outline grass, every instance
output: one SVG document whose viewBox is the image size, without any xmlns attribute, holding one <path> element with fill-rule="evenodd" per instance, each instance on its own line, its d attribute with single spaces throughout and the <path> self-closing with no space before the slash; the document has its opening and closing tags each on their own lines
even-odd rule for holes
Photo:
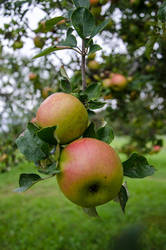
<svg viewBox="0 0 166 250">
<path fill-rule="evenodd" d="M 102 219 L 91 218 L 82 212 L 82 209 L 68 201 L 59 190 L 56 182 L 56 178 L 49 179 L 44 182 L 34 185 L 30 190 L 25 193 L 21 194 L 14 193 L 12 190 L 18 186 L 18 182 L 19 174 L 23 172 L 34 172 L 34 166 L 26 162 L 6 173 L 0 175 L 0 250 L 25 250 L 29 249 L 42 250 L 111 250 L 111 247 L 117 236 L 128 228 L 132 230 L 135 226 L 144 225 L 144 230 L 142 236 L 143 244 L 143 248 L 139 249 L 152 250 L 166 250 L 166 244 L 166 160 L 165 153 L 166 147 L 159 154 L 148 157 L 149 163 L 155 165 L 157 170 L 154 176 L 143 179 L 132 179 L 126 178 L 130 194 L 130 198 L 127 204 L 126 213 L 127 214 L 123 215 L 118 204 L 114 202 L 110 202 L 97 208 Z M 119 146 L 119 140 L 115 140 L 114 144 L 115 148 Z M 127 250 L 124 248 L 114 248 L 114 250 Z M 124 155 L 119 156 L 124 160 Z M 124 142 L 123 138 L 120 143 Z"/>
</svg>

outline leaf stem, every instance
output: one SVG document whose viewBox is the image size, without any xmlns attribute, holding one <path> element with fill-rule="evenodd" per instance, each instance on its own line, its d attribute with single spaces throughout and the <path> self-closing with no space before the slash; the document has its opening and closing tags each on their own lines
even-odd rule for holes
<svg viewBox="0 0 166 250">
<path fill-rule="evenodd" d="M 85 59 L 86 54 L 85 49 L 85 42 L 82 38 L 82 53 L 81 51 L 82 59 L 81 65 L 82 79 L 82 84 L 83 92 L 85 90 L 87 86 L 86 82 L 85 67 L 86 62 Z"/>
</svg>

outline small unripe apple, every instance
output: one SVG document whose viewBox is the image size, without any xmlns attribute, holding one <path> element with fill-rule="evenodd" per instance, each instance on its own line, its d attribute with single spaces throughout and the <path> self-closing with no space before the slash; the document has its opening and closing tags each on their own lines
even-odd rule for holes
<svg viewBox="0 0 166 250">
<path fill-rule="evenodd" d="M 39 36 L 36 36 L 33 41 L 34 41 L 34 45 L 38 48 L 41 48 L 42 49 L 44 45 L 45 44 L 44 39 Z"/>
<path fill-rule="evenodd" d="M 13 48 L 14 50 L 23 48 L 24 43 L 20 40 L 18 40 L 13 43 Z"/>
<path fill-rule="evenodd" d="M 107 88 L 111 87 L 112 80 L 109 78 L 105 78 L 107 79 L 104 79 L 102 83 L 103 85 L 103 87 Z"/>
<path fill-rule="evenodd" d="M 92 60 L 88 62 L 88 68 L 94 71 L 96 71 L 100 68 L 100 64 L 96 61 L 94 60 Z"/>
<path fill-rule="evenodd" d="M 96 56 L 96 54 L 94 53 L 90 53 L 92 54 L 88 55 L 88 60 L 94 60 Z"/>
<path fill-rule="evenodd" d="M 111 73 L 113 74 L 110 74 L 111 82 L 111 88 L 116 91 L 120 91 L 124 89 L 127 85 L 127 81 L 126 77 L 120 74 L 115 73 Z"/>
<path fill-rule="evenodd" d="M 37 79 L 37 74 L 33 73 L 30 73 L 29 76 L 29 80 L 33 81 Z"/>
<path fill-rule="evenodd" d="M 38 125 L 43 128 L 48 127 L 57 126 L 56 131 L 56 135 L 54 136 L 57 136 L 61 144 L 65 144 L 74 140 L 75 139 L 79 138 L 83 133 L 87 127 L 88 123 L 88 115 L 87 111 L 82 103 L 77 98 L 70 94 L 62 93 L 55 93 L 46 98 L 41 104 L 38 110 L 36 115 L 37 121 L 37 125 Z"/>
<path fill-rule="evenodd" d="M 112 147 L 105 143 L 99 140 L 91 138 L 81 138 L 69 144 L 62 152 L 60 157 L 59 166 L 61 172 L 57 174 L 57 178 L 60 188 L 66 197 L 73 202 L 83 207 L 94 207 L 105 203 L 115 198 L 118 194 L 120 190 L 122 184 L 123 176 L 123 171 L 121 162 L 117 154 Z"/>
</svg>

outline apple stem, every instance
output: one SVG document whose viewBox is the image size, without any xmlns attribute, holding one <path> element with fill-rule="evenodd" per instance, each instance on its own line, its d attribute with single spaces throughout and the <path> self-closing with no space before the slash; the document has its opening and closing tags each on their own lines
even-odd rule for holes
<svg viewBox="0 0 166 250">
<path fill-rule="evenodd" d="M 82 86 L 83 90 L 85 90 L 87 86 L 86 81 L 85 67 L 86 63 L 85 56 L 86 56 L 85 47 L 85 42 L 82 38 L 82 53 L 81 51 L 82 59 L 81 69 L 82 75 Z"/>
</svg>

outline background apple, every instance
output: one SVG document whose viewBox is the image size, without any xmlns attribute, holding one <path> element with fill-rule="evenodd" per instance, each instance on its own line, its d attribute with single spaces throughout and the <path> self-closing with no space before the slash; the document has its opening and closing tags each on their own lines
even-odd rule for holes
<svg viewBox="0 0 166 250">
<path fill-rule="evenodd" d="M 105 78 L 102 83 L 103 85 L 103 87 L 107 88 L 111 87 L 112 80 L 109 78 Z"/>
<path fill-rule="evenodd" d="M 88 62 L 88 68 L 94 71 L 98 70 L 100 68 L 100 64 L 96 61 L 94 60 L 92 60 Z"/>
<path fill-rule="evenodd" d="M 67 198 L 78 205 L 85 207 L 92 207 L 103 204 L 115 198 L 120 190 L 122 184 L 123 174 L 122 165 L 120 160 L 118 156 L 112 147 L 105 143 L 99 140 L 91 138 L 82 138 L 75 141 L 70 144 L 63 150 L 61 154 L 59 166 L 61 171 L 57 176 L 58 183 L 62 191 Z"/>
<path fill-rule="evenodd" d="M 29 80 L 33 81 L 33 80 L 37 79 L 37 75 L 36 74 L 31 72 L 29 75 Z"/>
<path fill-rule="evenodd" d="M 34 41 L 34 45 L 38 48 L 43 48 L 43 47 L 45 43 L 43 38 L 39 36 L 36 36 L 33 41 Z"/>
<path fill-rule="evenodd" d="M 37 117 L 37 123 L 41 128 L 56 126 L 57 124 L 56 134 L 61 144 L 65 144 L 72 141 L 73 140 L 80 137 L 82 135 L 88 124 L 88 114 L 84 106 L 77 98 L 70 94 L 62 93 L 56 93 L 51 95 L 42 102 L 37 112 L 36 119 Z"/>
<path fill-rule="evenodd" d="M 90 4 L 93 5 L 97 5 L 99 2 L 99 0 L 90 0 Z"/>
<path fill-rule="evenodd" d="M 110 76 L 111 82 L 111 86 L 110 86 L 113 90 L 118 91 L 123 90 L 127 85 L 127 81 L 126 77 L 120 74 L 115 73 L 111 73 Z"/>
</svg>

